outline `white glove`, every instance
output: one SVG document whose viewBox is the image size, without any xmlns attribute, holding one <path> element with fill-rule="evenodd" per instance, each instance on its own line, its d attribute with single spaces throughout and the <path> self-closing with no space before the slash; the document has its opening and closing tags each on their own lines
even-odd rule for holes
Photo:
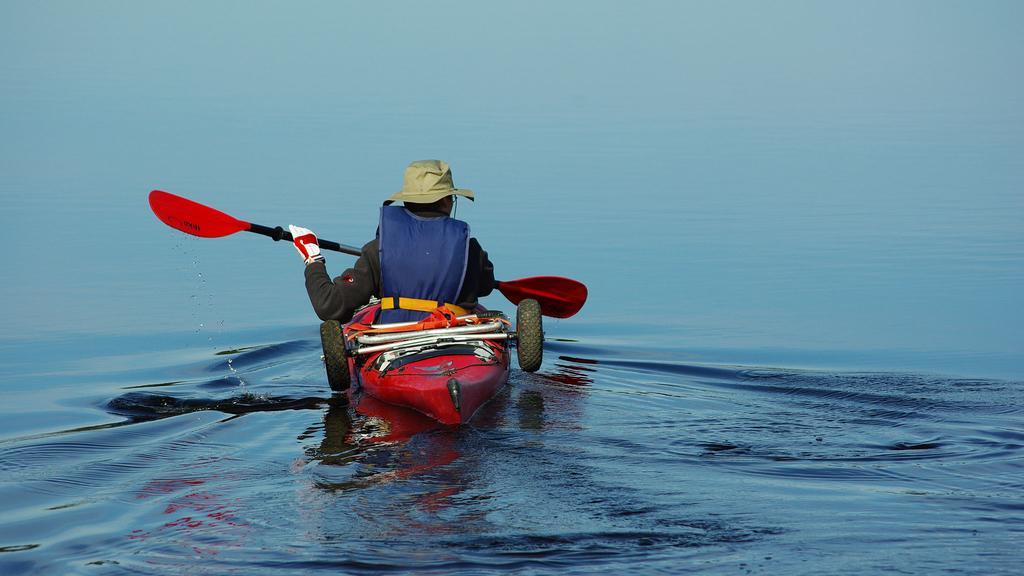
<svg viewBox="0 0 1024 576">
<path fill-rule="evenodd" d="M 297 250 L 307 265 L 317 261 L 324 261 L 316 236 L 311 230 L 293 225 L 289 225 L 289 229 L 293 238 L 293 242 Z"/>
</svg>

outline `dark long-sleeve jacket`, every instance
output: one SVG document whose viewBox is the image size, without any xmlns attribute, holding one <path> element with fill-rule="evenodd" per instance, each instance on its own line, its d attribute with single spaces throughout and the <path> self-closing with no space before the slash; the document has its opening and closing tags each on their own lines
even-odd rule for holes
<svg viewBox="0 0 1024 576">
<path fill-rule="evenodd" d="M 332 279 L 327 272 L 325 263 L 321 261 L 307 265 L 305 269 L 305 285 L 312 305 L 317 316 L 324 321 L 332 319 L 344 322 L 350 319 L 356 309 L 368 303 L 372 297 L 380 297 L 381 287 L 380 257 L 378 240 L 374 239 L 362 247 L 362 254 L 353 266 L 337 277 Z M 470 238 L 467 269 L 463 285 L 456 304 L 464 308 L 471 309 L 477 304 L 478 299 L 491 293 L 495 287 L 493 267 L 486 253 L 475 238 Z"/>
</svg>

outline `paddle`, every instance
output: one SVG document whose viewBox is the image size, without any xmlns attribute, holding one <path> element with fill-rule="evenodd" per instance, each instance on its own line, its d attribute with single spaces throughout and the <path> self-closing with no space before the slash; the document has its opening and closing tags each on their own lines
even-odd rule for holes
<svg viewBox="0 0 1024 576">
<path fill-rule="evenodd" d="M 292 241 L 292 235 L 279 226 L 272 228 L 243 221 L 215 209 L 164 191 L 154 190 L 149 194 L 149 203 L 156 216 L 168 226 L 191 235 L 208 238 L 224 237 L 243 231 L 264 235 L 274 239 Z M 496 283 L 498 290 L 514 305 L 527 298 L 537 299 L 543 315 L 560 318 L 567 318 L 577 313 L 587 300 L 587 287 L 580 282 L 566 278 L 551 276 L 538 276 Z M 317 239 L 321 248 L 357 256 L 361 255 L 361 249 L 327 240 Z"/>
<path fill-rule="evenodd" d="M 576 314 L 586 302 L 588 292 L 586 286 L 579 282 L 568 278 L 552 276 L 538 276 L 509 281 L 503 281 L 497 282 L 497 288 L 511 303 L 517 304 L 524 299 L 531 298 L 539 302 L 542 315 L 560 318 L 567 318 Z"/>
<path fill-rule="evenodd" d="M 222 237 L 245 231 L 267 236 L 277 241 L 282 240 L 293 241 L 292 234 L 280 227 L 271 228 L 239 220 L 218 210 L 179 196 L 154 189 L 149 196 L 149 202 L 152 210 L 161 221 L 173 228 L 191 235 L 208 238 Z M 327 240 L 317 239 L 321 248 L 357 256 L 361 255 L 361 249 Z"/>
</svg>

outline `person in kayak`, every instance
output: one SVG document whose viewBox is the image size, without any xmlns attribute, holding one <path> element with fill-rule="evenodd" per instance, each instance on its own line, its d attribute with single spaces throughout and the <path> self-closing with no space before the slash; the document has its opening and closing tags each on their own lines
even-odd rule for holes
<svg viewBox="0 0 1024 576">
<path fill-rule="evenodd" d="M 496 285 L 492 263 L 478 241 L 471 237 L 468 224 L 450 217 L 459 195 L 474 201 L 473 191 L 454 187 L 451 171 L 447 163 L 437 160 L 414 161 L 405 169 L 403 188 L 387 200 L 381 209 L 377 237 L 364 245 L 354 266 L 333 279 L 329 276 L 315 234 L 306 228 L 289 225 L 296 249 L 305 262 L 305 285 L 314 311 L 321 320 L 349 321 L 355 311 L 375 297 L 381 299 L 381 314 L 377 321 L 382 323 L 417 321 L 427 316 L 437 307 L 446 306 L 457 315 L 465 314 L 477 305 L 478 299 L 491 293 Z M 400 200 L 403 206 L 393 205 Z"/>
</svg>

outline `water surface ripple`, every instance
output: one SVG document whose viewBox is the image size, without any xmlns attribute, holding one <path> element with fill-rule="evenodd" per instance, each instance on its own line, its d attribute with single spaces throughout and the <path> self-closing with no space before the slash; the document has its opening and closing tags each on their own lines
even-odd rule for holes
<svg viewBox="0 0 1024 576">
<path fill-rule="evenodd" d="M 630 570 L 641 562 L 647 572 L 726 569 L 762 573 L 928 572 L 933 569 L 1015 573 L 1024 523 L 1024 397 L 1020 383 L 896 373 L 845 373 L 680 363 L 674 357 L 573 341 L 550 341 L 545 365 L 537 374 L 514 373 L 510 384 L 465 427 L 446 429 L 415 413 L 364 398 L 327 395 L 315 337 L 187 355 L 179 365 L 111 370 L 107 386 L 93 386 L 68 399 L 64 410 L 91 414 L 98 423 L 0 439 L 0 568 L 5 573 L 274 573 L 414 571 L 429 574 L 520 571 L 571 573 Z"/>
</svg>

